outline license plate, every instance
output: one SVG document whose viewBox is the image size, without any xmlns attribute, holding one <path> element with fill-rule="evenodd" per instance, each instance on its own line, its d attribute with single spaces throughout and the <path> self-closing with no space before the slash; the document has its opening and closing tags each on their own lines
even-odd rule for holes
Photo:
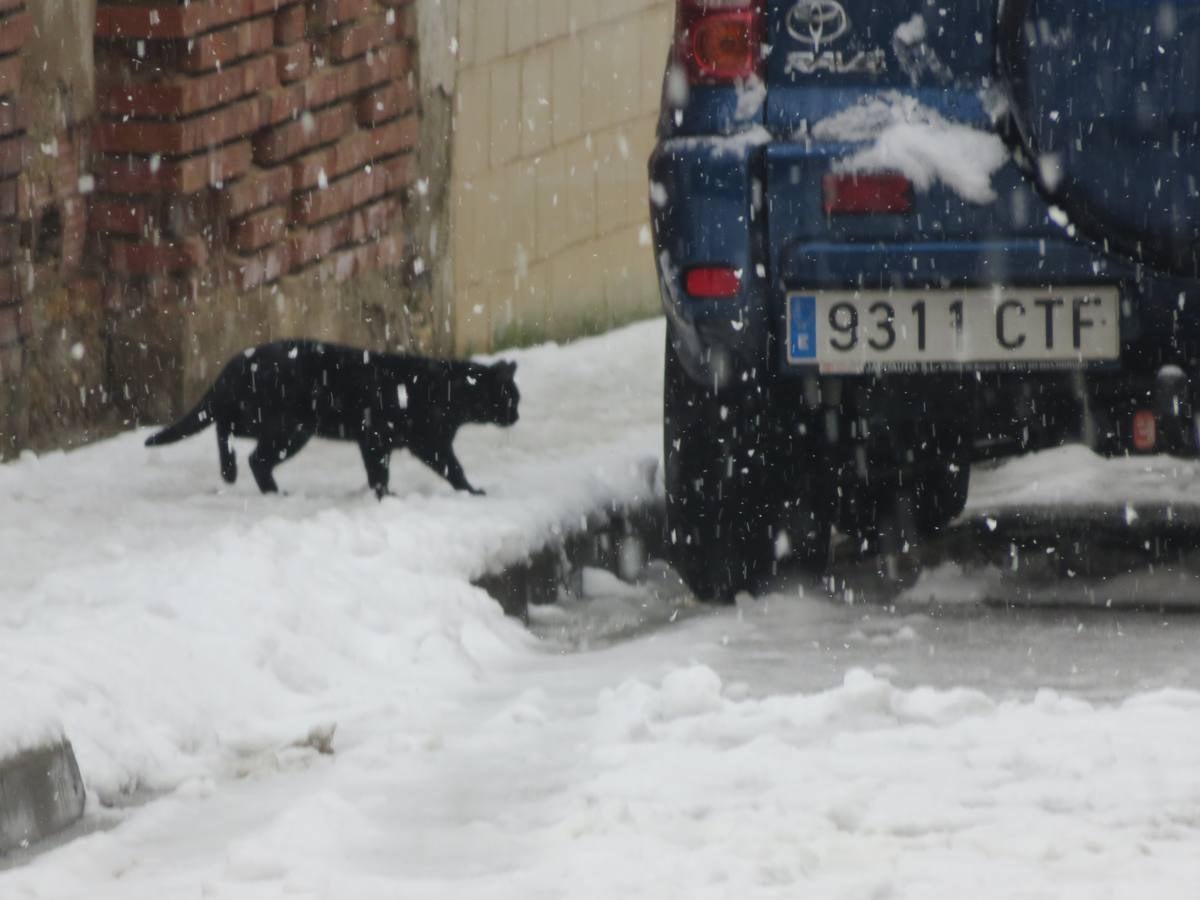
<svg viewBox="0 0 1200 900">
<path fill-rule="evenodd" d="M 816 364 L 822 372 L 850 374 L 871 371 L 936 368 L 1036 366 L 1077 367 L 1086 363 L 1117 360 L 1120 346 L 1119 291 L 1111 286 L 1059 287 L 1045 289 L 996 287 L 961 290 L 834 291 L 794 292 L 788 296 L 788 361 L 793 364 Z"/>
</svg>

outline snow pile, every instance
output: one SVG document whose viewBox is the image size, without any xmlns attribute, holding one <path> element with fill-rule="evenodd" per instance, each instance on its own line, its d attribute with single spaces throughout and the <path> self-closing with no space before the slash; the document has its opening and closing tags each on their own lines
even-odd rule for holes
<svg viewBox="0 0 1200 900">
<path fill-rule="evenodd" d="M 58 744 L 63 741 L 63 728 L 54 711 L 43 708 L 26 698 L 20 681 L 8 681 L 3 700 L 0 704 L 0 760 L 8 759 L 28 751 Z"/>
<path fill-rule="evenodd" d="M 908 20 L 897 27 L 894 33 L 894 39 L 906 45 L 918 45 L 925 41 L 927 33 L 925 18 L 917 12 Z"/>
<path fill-rule="evenodd" d="M 567 347 L 519 352 L 522 420 L 514 430 L 467 429 L 456 444 L 469 476 L 489 497 L 460 497 L 401 454 L 393 462 L 394 499 L 380 504 L 368 493 L 355 447 L 316 442 L 277 473 L 289 496 L 261 498 L 249 482 L 222 487 L 211 434 L 148 454 L 133 434 L 88 449 L 0 466 L 0 680 L 25 708 L 56 713 L 74 742 L 91 795 L 85 834 L 0 874 L 0 896 L 38 900 L 393 898 L 896 898 L 902 900 L 1134 897 L 1191 900 L 1198 890 L 1194 850 L 1200 840 L 1200 698 L 1194 629 L 1157 619 L 1023 620 L 1019 613 L 927 615 L 783 594 L 678 616 L 668 602 L 651 609 L 656 627 L 578 654 L 567 640 L 533 637 L 468 582 L 472 575 L 514 559 L 597 507 L 642 496 L 660 444 L 661 320 Z M 1155 459 L 1102 461 L 1068 448 L 984 472 L 971 503 L 987 504 L 1015 488 L 1082 500 L 1137 473 L 1200 500 L 1196 465 Z M 619 633 L 642 600 L 598 573 L 584 573 L 585 594 L 610 606 L 607 628 Z M 545 635 L 582 614 L 581 602 L 541 615 Z"/>
<path fill-rule="evenodd" d="M 1127 507 L 1133 511 L 1142 506 L 1177 507 L 1181 518 L 1197 519 L 1195 511 L 1200 502 L 1200 462 L 1165 456 L 1137 456 L 1109 459 L 1103 458 L 1082 445 L 1067 446 L 1015 458 L 998 467 L 978 467 L 973 471 L 967 511 L 974 514 L 1012 509 L 1065 511 L 1076 509 Z"/>
<path fill-rule="evenodd" d="M 752 151 L 771 142 L 775 138 L 762 124 L 756 124 L 728 136 L 682 137 L 671 138 L 666 142 L 669 147 L 682 149 L 711 151 L 717 158 L 729 157 L 744 158 Z"/>
<path fill-rule="evenodd" d="M 601 696 L 591 743 L 594 775 L 575 789 L 558 839 L 571 835 L 572 852 L 544 866 L 566 879 L 582 877 L 579 860 L 587 860 L 594 896 L 624 888 L 651 897 L 651 890 L 625 885 L 617 874 L 623 852 L 646 883 L 671 883 L 682 896 L 721 896 L 736 884 L 738 896 L 1012 897 L 1023 896 L 1086 897 L 1103 883 L 1109 895 L 1185 897 L 1197 882 L 1180 883 L 1198 830 L 1194 812 L 1200 800 L 1200 769 L 1190 757 L 1200 694 L 1166 690 L 1103 709 L 1047 690 L 1028 701 L 998 701 L 976 690 L 902 690 L 861 670 L 848 672 L 841 686 L 816 694 L 737 698 L 710 667 L 671 670 L 657 685 L 635 680 Z M 550 878 L 537 878 L 525 887 L 549 885 Z M 638 842 L 620 842 L 636 831 Z"/>
<path fill-rule="evenodd" d="M 891 92 L 864 98 L 859 103 L 815 124 L 811 131 L 815 139 L 856 143 L 870 141 L 871 145 L 835 163 L 835 171 L 858 172 L 899 171 L 912 181 L 917 190 L 926 191 L 941 181 L 966 200 L 980 204 L 990 203 L 997 198 L 991 184 L 992 175 L 1008 161 L 1008 152 L 998 135 L 946 120 L 940 113 L 922 105 L 916 97 Z"/>
<path fill-rule="evenodd" d="M 737 105 L 734 116 L 736 121 L 743 122 L 757 117 L 761 112 L 767 98 L 767 88 L 765 82 L 756 75 L 752 75 L 743 81 L 739 81 L 736 86 L 737 94 Z"/>
<path fill-rule="evenodd" d="M 0 750 L 43 736 L 45 715 L 56 716 L 73 742 L 88 786 L 104 800 L 172 789 L 192 778 L 230 770 L 304 740 L 314 726 L 372 716 L 380 707 L 410 711 L 414 727 L 439 698 L 476 684 L 496 662 L 526 651 L 534 640 L 468 580 L 510 565 L 599 509 L 644 498 L 651 491 L 662 428 L 654 384 L 661 383 L 662 323 L 655 321 L 600 340 L 518 353 L 523 418 L 513 429 L 467 427 L 455 443 L 468 475 L 488 497 L 460 496 L 404 453 L 395 454 L 392 483 L 398 497 L 379 504 L 369 492 L 355 445 L 318 441 L 277 471 L 283 497 L 262 497 L 247 474 L 231 489 L 221 483 L 212 431 L 170 448 L 146 451 L 137 433 L 71 453 L 28 458 L 0 468 L 0 681 L 8 693 L 0 721 Z M 253 444 L 240 443 L 243 460 Z"/>
</svg>

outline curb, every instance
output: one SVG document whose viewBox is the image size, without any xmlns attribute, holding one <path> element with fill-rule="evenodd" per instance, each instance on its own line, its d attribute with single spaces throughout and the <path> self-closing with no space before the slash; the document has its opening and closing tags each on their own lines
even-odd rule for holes
<svg viewBox="0 0 1200 900">
<path fill-rule="evenodd" d="M 85 792 L 71 743 L 64 739 L 58 742 L 31 749 L 0 759 L 0 854 L 23 848 L 63 830 L 81 818 L 85 804 Z"/>
<path fill-rule="evenodd" d="M 655 501 L 615 508 L 592 515 L 579 529 L 564 534 L 533 553 L 526 559 L 509 566 L 502 571 L 485 575 L 472 581 L 499 602 L 506 615 L 528 622 L 528 606 L 556 603 L 560 590 L 577 590 L 576 580 L 583 567 L 606 569 L 624 580 L 635 579 L 648 558 L 662 556 L 664 510 L 660 501 Z"/>
</svg>

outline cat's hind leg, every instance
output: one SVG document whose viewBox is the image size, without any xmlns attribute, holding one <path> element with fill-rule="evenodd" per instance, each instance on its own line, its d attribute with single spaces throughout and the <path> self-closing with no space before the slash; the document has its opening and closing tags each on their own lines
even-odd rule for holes
<svg viewBox="0 0 1200 900">
<path fill-rule="evenodd" d="M 370 488 L 375 491 L 377 497 L 381 500 L 389 493 L 390 459 L 392 450 L 391 446 L 365 436 L 358 441 Z"/>
<path fill-rule="evenodd" d="M 231 484 L 237 483 L 237 463 L 235 453 L 230 443 L 231 431 L 229 423 L 218 420 L 216 424 L 217 441 L 219 454 L 221 476 L 226 483 Z"/>
<path fill-rule="evenodd" d="M 249 457 L 249 464 L 257 485 L 262 493 L 278 493 L 278 486 L 273 477 L 273 468 L 298 453 L 308 442 L 312 436 L 311 432 L 297 429 L 292 431 L 272 431 L 261 434 L 255 449 Z"/>
</svg>

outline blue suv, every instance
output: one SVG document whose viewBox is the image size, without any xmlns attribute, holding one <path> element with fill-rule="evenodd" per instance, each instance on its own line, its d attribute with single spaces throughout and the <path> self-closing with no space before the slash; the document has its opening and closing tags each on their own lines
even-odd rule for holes
<svg viewBox="0 0 1200 900">
<path fill-rule="evenodd" d="M 829 560 L 832 528 L 888 555 L 942 530 L 964 507 L 971 466 L 977 460 L 1080 440 L 1105 453 L 1197 452 L 1191 378 L 1200 357 L 1200 184 L 1200 0 L 678 0 L 675 39 L 666 73 L 658 143 L 649 164 L 654 242 L 667 325 L 664 408 L 668 546 L 676 566 L 698 597 L 722 601 L 756 585 L 784 559 L 820 572 Z"/>
</svg>

